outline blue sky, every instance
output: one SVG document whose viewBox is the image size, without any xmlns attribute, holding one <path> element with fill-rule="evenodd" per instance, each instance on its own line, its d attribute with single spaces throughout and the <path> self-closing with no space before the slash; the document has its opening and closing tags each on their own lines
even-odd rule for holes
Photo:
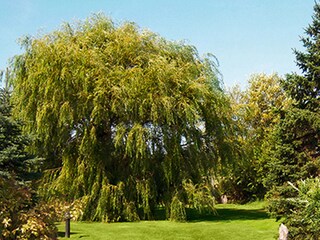
<svg viewBox="0 0 320 240">
<path fill-rule="evenodd" d="M 208 53 L 212 53 L 218 58 L 225 85 L 229 87 L 235 84 L 245 85 L 250 75 L 254 73 L 270 73 L 277 72 L 281 75 L 292 72 L 300 72 L 295 63 L 295 58 L 292 52 L 292 48 L 303 49 L 298 37 L 304 35 L 304 29 L 312 20 L 314 0 L 63 0 L 0 0 L 0 69 L 5 69 L 9 58 L 21 52 L 17 39 L 24 35 L 35 35 L 40 32 L 46 33 L 58 28 L 65 21 L 70 22 L 88 17 L 91 13 L 103 12 L 117 22 L 132 21 L 138 24 L 141 28 L 145 28 L 157 33 L 169 40 L 185 40 L 196 47 L 201 55 Z"/>
</svg>

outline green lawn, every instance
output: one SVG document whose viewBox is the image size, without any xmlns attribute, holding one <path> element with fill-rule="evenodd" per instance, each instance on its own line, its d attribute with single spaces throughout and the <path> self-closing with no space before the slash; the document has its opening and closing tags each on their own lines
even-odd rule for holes
<svg viewBox="0 0 320 240">
<path fill-rule="evenodd" d="M 262 203 L 255 203 L 246 205 L 235 205 L 231 204 L 225 205 L 217 205 L 218 216 L 197 216 L 191 213 L 191 219 L 185 223 L 181 223 L 166 221 L 145 221 L 130 223 L 99 223 L 71 222 L 71 239 L 87 239 L 98 240 L 115 239 L 119 240 L 152 239 L 170 239 L 174 240 L 178 239 L 225 240 L 274 240 L 277 235 L 279 224 L 273 219 L 269 219 L 267 215 L 262 209 Z M 60 239 L 64 239 L 64 223 L 58 225 Z"/>
</svg>

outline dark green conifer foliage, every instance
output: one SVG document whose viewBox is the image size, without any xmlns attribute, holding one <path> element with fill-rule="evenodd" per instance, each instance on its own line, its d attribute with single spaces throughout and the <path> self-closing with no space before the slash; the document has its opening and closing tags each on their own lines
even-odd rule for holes
<svg viewBox="0 0 320 240">
<path fill-rule="evenodd" d="M 99 15 L 73 26 L 66 24 L 59 30 L 47 35 L 36 38 L 24 38 L 25 53 L 16 57 L 12 66 L 14 75 L 12 83 L 14 89 L 15 113 L 27 122 L 24 130 L 37 136 L 33 150 L 46 159 L 47 172 L 44 179 L 43 189 L 52 197 L 56 194 L 66 197 L 70 201 L 79 200 L 83 205 L 83 219 L 106 221 L 148 219 L 152 218 L 156 207 L 162 205 L 166 207 L 168 217 L 185 219 L 185 206 L 197 206 L 197 208 L 212 209 L 212 198 L 205 204 L 201 198 L 189 197 L 184 182 L 194 185 L 192 192 L 199 197 L 201 191 L 206 197 L 210 190 L 202 185 L 206 177 L 212 170 L 212 166 L 218 166 L 231 159 L 232 153 L 229 138 L 229 104 L 221 88 L 215 63 L 208 58 L 200 58 L 195 48 L 180 42 L 170 42 L 148 31 L 142 31 L 130 22 L 119 26 L 103 16 Z"/>
<path fill-rule="evenodd" d="M 6 83 L 8 78 L 8 74 L 7 72 L 4 78 L 4 83 L 5 87 L 0 88 L 0 174 L 3 177 L 17 177 L 21 180 L 27 180 L 30 176 L 31 170 L 34 169 L 37 159 L 33 157 L 26 152 L 26 148 L 30 142 L 30 139 L 22 133 L 22 123 L 12 118 L 12 106 L 10 102 L 10 98 L 11 94 L 9 88 Z M 2 76 L 0 76 L 1 81 Z"/>
<path fill-rule="evenodd" d="M 296 60 L 297 64 L 302 71 L 304 76 L 295 75 L 297 74 L 288 75 L 287 80 L 284 84 L 284 87 L 291 97 L 296 100 L 296 107 L 302 109 L 307 109 L 313 112 L 319 111 L 320 97 L 320 53 L 319 49 L 320 45 L 320 40 L 319 36 L 320 32 L 320 6 L 317 2 L 314 7 L 314 14 L 312 18 L 313 20 L 311 24 L 306 28 L 305 32 L 306 36 L 301 39 L 302 43 L 306 50 L 305 52 L 301 52 L 297 50 L 294 51 L 296 56 Z"/>
<path fill-rule="evenodd" d="M 270 195 L 275 200 L 271 210 L 276 214 L 286 214 L 291 211 L 289 201 L 284 201 L 285 198 L 297 196 L 297 192 L 288 183 L 288 181 L 295 183 L 300 180 L 312 177 L 318 176 L 320 172 L 320 113 L 319 111 L 320 89 L 320 6 L 317 2 L 314 8 L 314 14 L 312 24 L 308 26 L 305 32 L 306 36 L 301 39 L 306 50 L 305 52 L 295 51 L 297 64 L 302 71 L 303 75 L 292 74 L 288 75 L 283 83 L 283 86 L 288 95 L 293 99 L 292 106 L 286 110 L 281 112 L 281 118 L 280 122 L 276 127 L 270 140 L 270 144 L 265 148 L 265 158 L 267 159 L 265 185 L 271 190 Z"/>
</svg>

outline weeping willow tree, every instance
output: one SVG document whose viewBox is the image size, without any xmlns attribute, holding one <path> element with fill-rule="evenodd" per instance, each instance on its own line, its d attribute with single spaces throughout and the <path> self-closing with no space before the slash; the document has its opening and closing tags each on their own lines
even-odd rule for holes
<svg viewBox="0 0 320 240">
<path fill-rule="evenodd" d="M 46 35 L 24 38 L 21 42 L 25 52 L 12 60 L 12 73 L 13 98 L 15 102 L 15 114 L 25 121 L 25 131 L 36 137 L 33 148 L 36 153 L 46 159 L 45 170 L 42 186 L 49 198 L 62 197 L 70 201 L 81 201 L 83 208 L 82 220 L 107 221 L 152 219 L 157 206 L 165 206 L 168 218 L 182 220 L 186 217 L 185 208 L 212 209 L 213 205 L 212 197 L 206 183 L 206 178 L 212 171 L 230 160 L 229 125 L 229 105 L 222 89 L 215 61 L 210 57 L 200 58 L 195 48 L 182 42 L 174 42 L 168 41 L 153 33 L 140 29 L 132 23 L 115 24 L 103 15 L 96 15 L 86 20 L 72 24 L 65 24 L 58 30 Z"/>
</svg>

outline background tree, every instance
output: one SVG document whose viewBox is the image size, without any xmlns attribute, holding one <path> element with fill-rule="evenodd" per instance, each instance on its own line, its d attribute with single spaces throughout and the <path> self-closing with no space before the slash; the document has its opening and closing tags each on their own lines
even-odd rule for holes
<svg viewBox="0 0 320 240">
<path fill-rule="evenodd" d="M 313 23 L 308 26 L 305 32 L 306 36 L 301 39 L 307 52 L 302 52 L 295 50 L 297 64 L 302 71 L 303 75 L 292 74 L 288 75 L 283 83 L 283 86 L 288 95 L 293 99 L 292 105 L 285 111 L 281 112 L 281 119 L 279 123 L 276 127 L 273 136 L 273 141 L 269 148 L 269 160 L 266 166 L 270 173 L 266 182 L 272 190 L 269 193 L 272 204 L 270 210 L 276 215 L 288 214 L 294 208 L 292 201 L 286 201 L 286 198 L 296 197 L 298 193 L 288 182 L 295 184 L 298 180 L 303 180 L 307 178 L 312 178 L 319 175 L 320 160 L 319 143 L 320 126 L 319 103 L 320 65 L 319 58 L 320 54 L 319 47 L 320 41 L 319 37 L 320 27 L 320 6 L 317 2 L 314 7 Z M 296 215 L 301 220 L 300 224 L 301 229 L 307 229 L 305 224 L 309 225 L 308 221 L 303 222 L 303 217 Z M 288 220 L 289 225 L 299 231 L 296 222 L 292 225 Z M 292 239 L 301 239 L 297 237 Z M 291 219 L 294 219 L 291 214 Z"/>
<path fill-rule="evenodd" d="M 156 206 L 165 205 L 168 217 L 185 220 L 185 206 L 200 206 L 211 210 L 213 202 L 208 189 L 204 183 L 213 166 L 220 166 L 231 159 L 230 135 L 228 114 L 230 110 L 228 101 L 221 87 L 215 63 L 208 58 L 200 58 L 195 48 L 180 42 L 170 42 L 148 31 L 140 31 L 132 22 L 118 26 L 103 16 L 95 16 L 87 20 L 74 25 L 66 24 L 59 30 L 47 35 L 36 38 L 25 38 L 22 43 L 25 49 L 24 54 L 16 57 L 12 66 L 14 76 L 12 82 L 16 107 L 14 112 L 25 121 L 25 131 L 38 137 L 33 148 L 35 152 L 46 159 L 47 172 L 43 186 L 50 194 L 63 196 L 70 201 L 80 199 L 83 204 L 83 219 L 110 221 L 144 219 L 152 218 Z"/>
<path fill-rule="evenodd" d="M 242 90 L 238 87 L 233 88 L 230 92 L 233 114 L 233 118 L 238 128 L 237 138 L 242 150 L 241 158 L 235 163 L 235 167 L 229 169 L 229 176 L 223 182 L 223 187 L 229 196 L 231 196 L 234 200 L 244 202 L 258 198 L 263 198 L 266 190 L 263 183 L 267 172 L 265 172 L 264 165 L 266 164 L 263 152 L 275 125 L 280 121 L 280 111 L 287 107 L 289 102 L 280 84 L 281 78 L 276 74 L 269 75 L 263 74 L 254 74 L 249 79 L 247 89 Z"/>
</svg>

